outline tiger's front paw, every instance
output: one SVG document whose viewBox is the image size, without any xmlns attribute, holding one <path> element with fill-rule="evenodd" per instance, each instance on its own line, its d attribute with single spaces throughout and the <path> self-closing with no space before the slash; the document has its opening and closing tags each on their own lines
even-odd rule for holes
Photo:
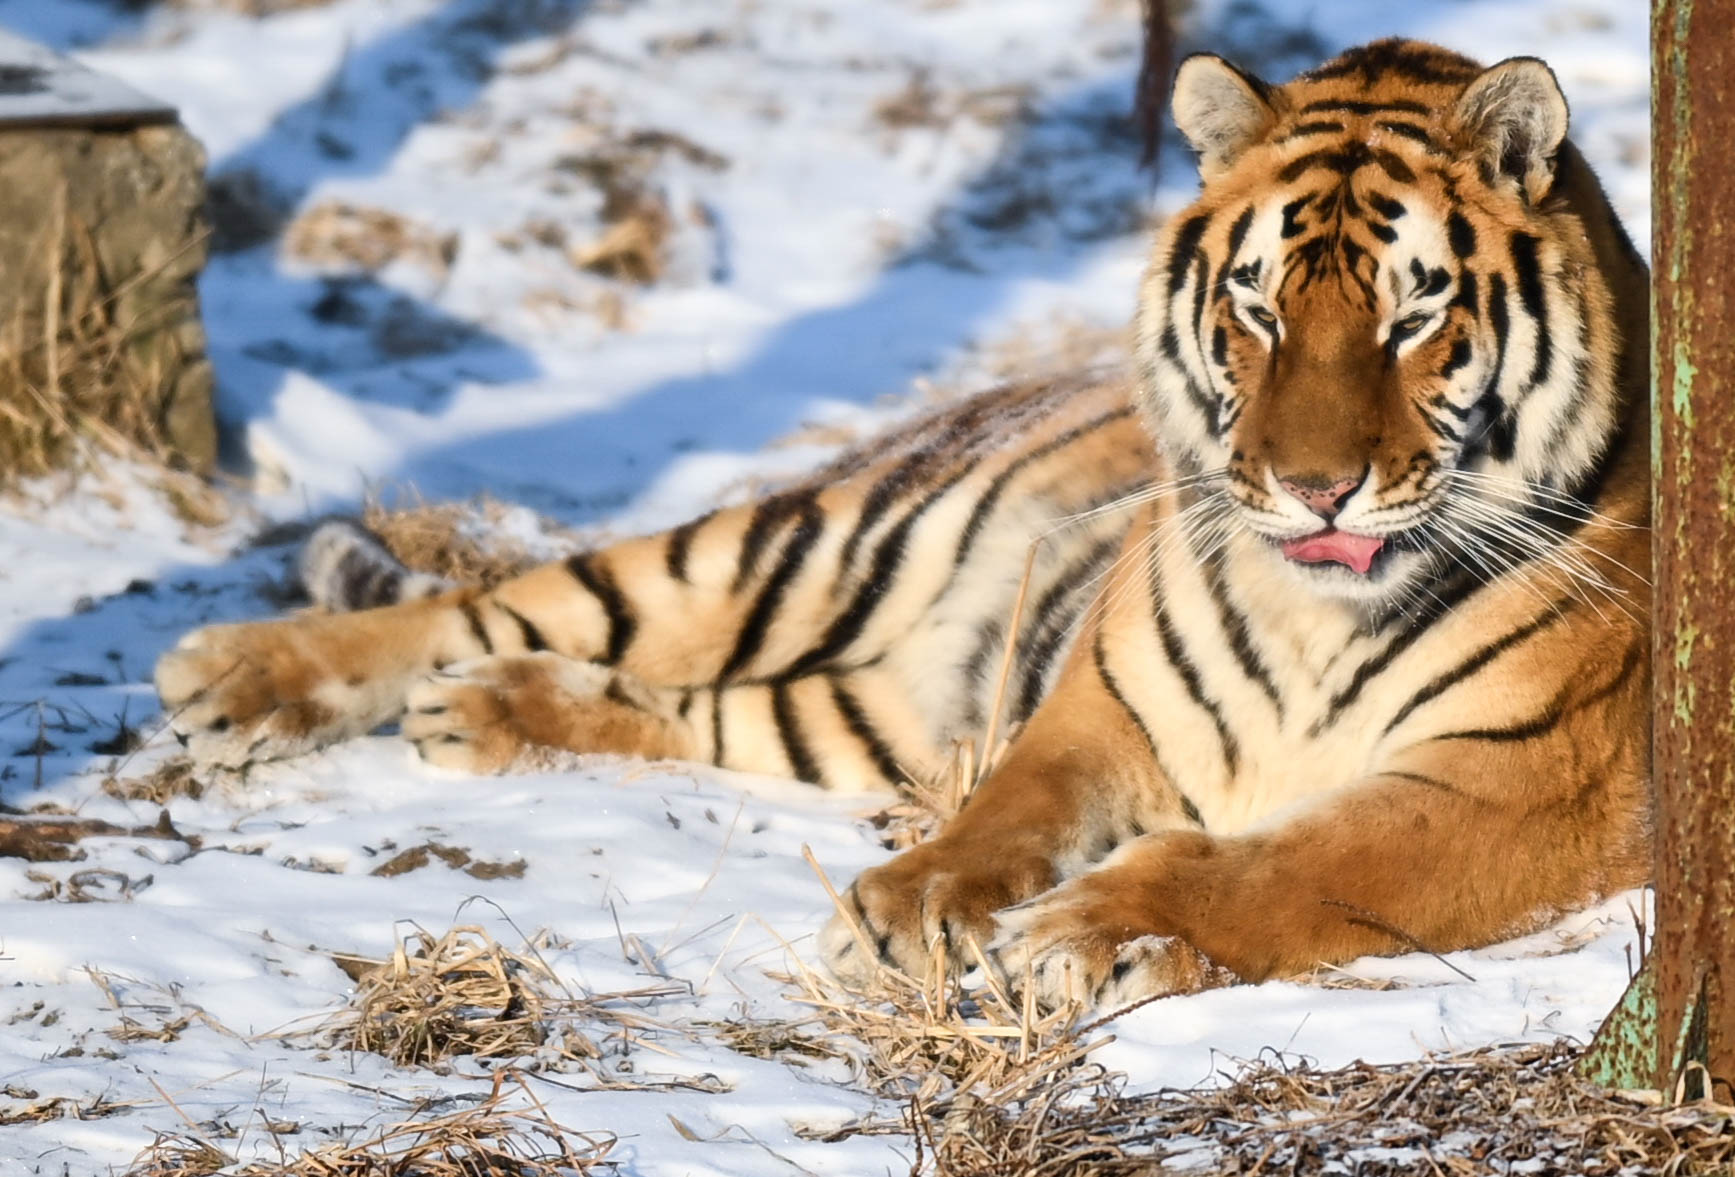
<svg viewBox="0 0 1735 1177">
<path fill-rule="evenodd" d="M 671 722 L 666 699 L 624 672 L 546 652 L 478 659 L 423 677 L 410 688 L 402 730 L 427 763 L 476 775 L 557 768 L 569 754 L 612 753 L 649 759 L 689 757 L 693 750 L 678 724 Z"/>
<path fill-rule="evenodd" d="M 172 729 L 197 762 L 228 767 L 299 754 L 367 731 L 390 718 L 396 707 L 388 685 L 371 678 L 345 657 L 341 636 L 312 620 L 290 620 L 207 627 L 188 634 L 157 663 L 154 679 Z"/>
<path fill-rule="evenodd" d="M 953 845 L 943 837 L 913 848 L 887 864 L 864 872 L 842 897 L 846 910 L 835 914 L 819 936 L 821 958 L 838 978 L 856 985 L 870 980 L 881 967 L 890 967 L 920 980 L 928 977 L 937 955 L 953 966 L 972 967 L 977 962 L 970 941 L 985 947 L 993 928 L 993 913 L 1053 885 L 1054 867 L 1045 857 L 1004 847 L 985 852 L 974 847 Z"/>
<path fill-rule="evenodd" d="M 1036 1005 L 1048 1011 L 1074 1007 L 1109 1011 L 1150 997 L 1194 992 L 1235 982 L 1234 975 L 1210 962 L 1182 938 L 1158 932 L 1150 913 L 1136 911 L 1136 899 L 1114 893 L 1088 874 L 999 915 L 988 951 L 991 963 L 1010 987 L 1020 993 L 1028 989 Z"/>
</svg>

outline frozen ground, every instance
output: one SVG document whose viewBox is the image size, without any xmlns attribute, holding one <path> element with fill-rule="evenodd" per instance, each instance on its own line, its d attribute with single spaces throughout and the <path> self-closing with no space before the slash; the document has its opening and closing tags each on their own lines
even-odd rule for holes
<svg viewBox="0 0 1735 1177">
<path fill-rule="evenodd" d="M 364 486 L 414 484 L 432 498 L 490 492 L 576 526 L 628 531 L 682 518 L 746 481 L 814 461 L 827 441 L 901 412 L 914 379 L 964 384 L 1073 324 L 1116 324 L 1128 316 L 1146 219 L 1184 201 L 1192 177 L 1177 155 L 1153 193 L 1122 121 L 1136 58 L 1136 6 L 1127 0 L 899 0 L 893 2 L 337 0 L 255 21 L 203 7 L 0 0 L 0 24 L 51 41 L 183 107 L 235 209 L 231 241 L 290 217 L 286 236 L 214 258 L 203 287 L 232 467 L 251 477 L 240 517 L 289 519 L 352 503 Z M 666 1022 L 794 1013 L 767 976 L 828 914 L 801 846 L 843 878 L 885 855 L 864 815 L 884 803 L 689 767 L 620 767 L 504 781 L 436 777 L 381 737 L 171 801 L 173 824 L 201 842 L 109 839 L 78 863 L 0 865 L 0 1155 L 9 1173 L 118 1172 L 157 1133 L 195 1125 L 241 1156 L 299 1147 L 397 1114 L 409 1099 L 482 1087 L 281 1036 L 343 1003 L 351 985 L 325 952 L 386 953 L 402 921 L 558 932 L 554 966 L 573 988 L 612 993 L 668 976 L 693 988 L 646 1010 Z M 66 497 L 44 496 L 0 514 L 0 788 L 8 805 L 61 807 L 128 826 L 151 825 L 159 808 L 103 793 L 120 732 L 153 716 L 148 671 L 158 652 L 193 623 L 269 613 L 287 548 L 248 545 L 249 524 L 191 531 L 122 469 Z M 1452 958 L 1467 977 L 1426 956 L 1364 962 L 1350 972 L 1391 986 L 1263 985 L 1159 1002 L 1122 1019 L 1099 1057 L 1143 1085 L 1198 1083 L 1230 1059 L 1277 1048 L 1335 1063 L 1591 1030 L 1625 983 L 1633 923 L 1622 898 L 1530 941 Z M 1638 240 L 1648 235 L 1646 15 L 1630 0 L 1199 1 L 1188 38 L 1281 76 L 1343 44 L 1396 32 L 1434 39 L 1485 58 L 1538 53 L 1553 63 L 1575 108 L 1575 131 Z M 891 1110 L 813 1073 L 671 1033 L 614 1061 L 657 1092 L 538 1089 L 564 1124 L 619 1133 L 625 1171 L 644 1174 L 903 1173 L 912 1154 L 897 1137 L 815 1143 L 797 1131 Z M 581 268 L 621 203 L 665 214 L 669 265 L 650 286 Z M 430 841 L 524 871 L 486 882 L 436 862 L 390 879 L 369 874 L 394 852 Z M 371 256 L 344 234 L 359 219 L 395 247 Z M 12 1124 L 18 1112 L 59 1096 L 65 1118 Z M 121 770 L 136 776 L 166 753 L 147 747 Z"/>
</svg>

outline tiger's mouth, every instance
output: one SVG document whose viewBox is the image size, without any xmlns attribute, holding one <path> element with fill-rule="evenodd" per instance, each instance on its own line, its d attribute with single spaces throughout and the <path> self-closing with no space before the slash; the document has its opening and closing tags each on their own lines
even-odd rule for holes
<svg viewBox="0 0 1735 1177">
<path fill-rule="evenodd" d="M 1370 573 L 1376 557 L 1386 546 L 1386 538 L 1343 531 L 1329 525 L 1322 530 L 1305 536 L 1283 541 L 1281 547 L 1284 556 L 1293 562 L 1305 564 L 1338 563 L 1365 577 Z"/>
</svg>

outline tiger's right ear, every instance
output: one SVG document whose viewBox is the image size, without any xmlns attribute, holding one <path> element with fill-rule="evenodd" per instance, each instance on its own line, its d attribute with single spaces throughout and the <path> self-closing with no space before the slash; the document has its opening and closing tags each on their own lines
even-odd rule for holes
<svg viewBox="0 0 1735 1177">
<path fill-rule="evenodd" d="M 1242 152 L 1265 136 L 1279 120 L 1271 88 L 1257 78 L 1244 73 L 1217 55 L 1200 53 L 1189 56 L 1180 64 L 1173 87 L 1172 110 L 1177 127 L 1198 153 L 1201 174 L 1207 181 L 1232 165 Z"/>
</svg>

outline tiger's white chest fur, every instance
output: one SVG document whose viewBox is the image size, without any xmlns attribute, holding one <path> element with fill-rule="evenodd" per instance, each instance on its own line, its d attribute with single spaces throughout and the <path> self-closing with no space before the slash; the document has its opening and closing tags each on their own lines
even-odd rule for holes
<svg viewBox="0 0 1735 1177">
<path fill-rule="evenodd" d="M 1163 771 L 1197 809 L 1206 829 L 1227 833 L 1245 830 L 1374 775 L 1395 747 L 1394 722 L 1408 701 L 1443 667 L 1462 657 L 1471 640 L 1455 617 L 1412 634 L 1403 614 L 1375 629 L 1353 605 L 1315 595 L 1255 540 L 1237 538 L 1206 562 L 1178 542 L 1161 551 L 1136 603 L 1116 610 L 1105 631 L 1105 659 L 1151 736 Z"/>
</svg>

